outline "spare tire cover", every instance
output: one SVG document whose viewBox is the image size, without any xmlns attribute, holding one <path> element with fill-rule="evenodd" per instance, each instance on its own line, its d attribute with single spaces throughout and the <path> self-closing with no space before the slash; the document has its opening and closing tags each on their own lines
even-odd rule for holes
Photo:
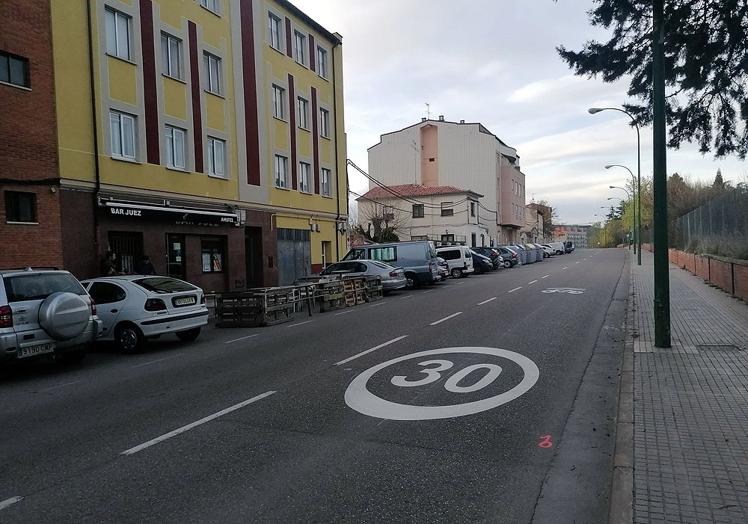
<svg viewBox="0 0 748 524">
<path fill-rule="evenodd" d="M 39 312 L 39 323 L 50 336 L 57 340 L 68 340 L 79 336 L 85 329 L 90 321 L 91 313 L 90 306 L 83 297 L 73 293 L 59 292 L 49 295 L 41 304 Z"/>
</svg>

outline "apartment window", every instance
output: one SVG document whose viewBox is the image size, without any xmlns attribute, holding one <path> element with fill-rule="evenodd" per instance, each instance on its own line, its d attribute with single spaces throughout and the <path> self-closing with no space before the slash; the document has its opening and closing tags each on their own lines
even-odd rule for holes
<svg viewBox="0 0 748 524">
<path fill-rule="evenodd" d="M 222 62 L 221 58 L 205 51 L 204 56 L 204 70 L 206 86 L 206 90 L 214 94 L 221 95 L 222 93 Z"/>
<path fill-rule="evenodd" d="M 219 4 L 219 0 L 200 0 L 200 5 L 205 8 L 209 10 L 215 14 L 219 14 L 219 9 L 220 5 Z"/>
<path fill-rule="evenodd" d="M 308 120 L 308 108 L 309 104 L 307 100 L 301 97 L 298 97 L 297 102 L 297 112 L 298 126 L 303 129 L 309 129 Z"/>
<path fill-rule="evenodd" d="M 316 63 L 319 76 L 323 78 L 328 78 L 328 70 L 327 51 L 321 47 L 317 47 L 317 61 Z"/>
<path fill-rule="evenodd" d="M 170 77 L 183 80 L 183 47 L 182 40 L 163 32 L 161 35 L 162 59 L 162 73 Z"/>
<path fill-rule="evenodd" d="M 330 113 L 327 109 L 320 108 L 320 134 L 322 137 L 329 138 L 330 136 Z"/>
<path fill-rule="evenodd" d="M 13 223 L 37 223 L 36 194 L 27 192 L 4 191 L 5 201 L 5 208 L 6 222 Z"/>
<path fill-rule="evenodd" d="M 110 120 L 111 142 L 112 156 L 131 160 L 135 160 L 135 139 L 136 119 L 134 116 L 116 111 L 110 111 Z"/>
<path fill-rule="evenodd" d="M 422 218 L 425 216 L 424 207 L 426 207 L 422 204 L 413 204 L 412 207 L 412 217 L 415 218 Z"/>
<path fill-rule="evenodd" d="M 306 36 L 299 32 L 295 30 L 294 37 L 294 58 L 298 63 L 302 65 L 306 65 L 306 60 L 305 56 L 306 48 Z"/>
<path fill-rule="evenodd" d="M 182 129 L 167 125 L 165 129 L 165 136 L 167 155 L 167 167 L 178 169 L 185 169 L 185 158 L 186 136 L 186 131 Z"/>
<path fill-rule="evenodd" d="M 105 21 L 106 37 L 107 53 L 114 56 L 128 60 L 131 60 L 131 17 L 125 14 L 107 7 L 105 13 Z"/>
<path fill-rule="evenodd" d="M 324 196 L 331 196 L 331 170 L 326 168 L 321 168 L 321 194 Z"/>
<path fill-rule="evenodd" d="M 441 216 L 444 217 L 449 217 L 454 215 L 454 211 L 452 207 L 453 203 L 451 202 L 445 202 L 441 203 Z"/>
<path fill-rule="evenodd" d="M 270 45 L 277 50 L 281 51 L 281 41 L 282 43 L 281 34 L 281 19 L 273 14 L 268 12 L 269 22 L 269 31 Z"/>
<path fill-rule="evenodd" d="M 276 187 L 283 188 L 288 188 L 288 171 L 287 167 L 288 163 L 288 159 L 286 157 L 279 155 L 275 155 L 274 163 L 275 183 Z"/>
<path fill-rule="evenodd" d="M 280 119 L 285 119 L 285 113 L 284 109 L 285 105 L 285 89 L 276 85 L 272 85 L 272 92 L 273 116 Z"/>
<path fill-rule="evenodd" d="M 0 82 L 22 87 L 30 88 L 29 60 L 26 58 L 0 51 Z"/>
<path fill-rule="evenodd" d="M 224 271 L 225 247 L 225 243 L 223 239 L 219 238 L 202 238 L 201 243 L 202 269 L 203 273 L 220 273 Z"/>
<path fill-rule="evenodd" d="M 300 184 L 299 188 L 301 192 L 310 193 L 310 181 L 311 165 L 304 162 L 300 162 Z"/>
<path fill-rule="evenodd" d="M 213 176 L 222 177 L 226 177 L 225 164 L 225 158 L 226 144 L 224 140 L 212 137 L 208 137 L 208 174 Z"/>
<path fill-rule="evenodd" d="M 476 203 L 474 202 L 470 202 L 470 213 L 471 217 L 475 217 L 476 215 Z"/>
</svg>

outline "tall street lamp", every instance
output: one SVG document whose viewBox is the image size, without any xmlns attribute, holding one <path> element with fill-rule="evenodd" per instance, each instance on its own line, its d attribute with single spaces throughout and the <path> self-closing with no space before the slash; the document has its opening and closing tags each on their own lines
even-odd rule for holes
<svg viewBox="0 0 748 524">
<path fill-rule="evenodd" d="M 637 201 L 637 206 L 641 215 L 641 156 L 640 131 L 638 123 L 634 117 L 628 112 L 623 109 L 614 107 L 606 107 L 602 108 L 589 108 L 588 111 L 591 114 L 595 114 L 607 110 L 620 112 L 625 114 L 630 118 L 634 125 L 637 133 L 637 183 L 636 188 L 638 203 Z M 638 233 L 638 245 L 637 258 L 638 265 L 641 265 L 641 235 Z M 639 227 L 641 225 L 639 221 Z"/>
<path fill-rule="evenodd" d="M 634 250 L 635 254 L 639 253 L 637 257 L 637 264 L 641 266 L 641 259 L 640 248 L 641 244 L 640 240 L 641 234 L 641 215 L 640 198 L 638 206 L 636 202 L 636 193 L 632 199 L 634 206 Z M 638 195 L 636 179 L 632 171 L 626 166 L 618 164 L 605 165 L 606 170 L 615 167 L 626 169 L 629 172 L 632 178 L 632 187 Z"/>
</svg>

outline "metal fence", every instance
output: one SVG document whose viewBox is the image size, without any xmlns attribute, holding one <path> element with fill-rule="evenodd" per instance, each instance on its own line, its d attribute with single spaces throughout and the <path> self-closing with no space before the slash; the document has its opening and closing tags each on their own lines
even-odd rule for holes
<svg viewBox="0 0 748 524">
<path fill-rule="evenodd" d="M 748 259 L 748 187 L 741 184 L 677 219 L 671 225 L 670 247 L 675 247 L 686 251 L 738 258 Z"/>
</svg>

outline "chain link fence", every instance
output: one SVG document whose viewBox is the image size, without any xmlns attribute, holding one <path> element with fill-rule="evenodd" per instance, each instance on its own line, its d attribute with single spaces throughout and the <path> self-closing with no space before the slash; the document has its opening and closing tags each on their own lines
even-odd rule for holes
<svg viewBox="0 0 748 524">
<path fill-rule="evenodd" d="M 685 251 L 723 256 L 734 258 L 748 259 L 748 187 L 742 184 L 735 188 L 730 190 L 688 213 L 678 218 L 671 224 L 670 245 Z"/>
</svg>

